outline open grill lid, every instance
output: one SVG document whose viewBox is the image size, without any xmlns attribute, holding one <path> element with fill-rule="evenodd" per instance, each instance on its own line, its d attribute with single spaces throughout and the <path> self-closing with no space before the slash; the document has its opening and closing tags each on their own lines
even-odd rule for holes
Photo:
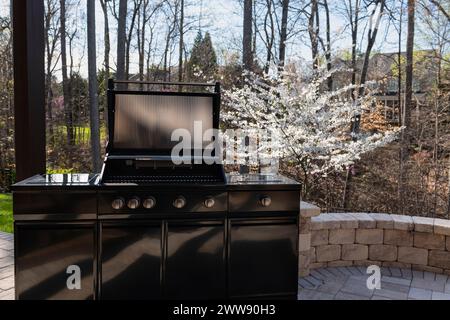
<svg viewBox="0 0 450 320">
<path fill-rule="evenodd" d="M 226 180 L 222 164 L 205 165 L 202 158 L 200 162 L 194 161 L 199 153 L 194 152 L 194 148 L 201 149 L 201 155 L 204 149 L 211 141 L 204 142 L 199 146 L 194 144 L 194 135 L 202 137 L 206 129 L 219 129 L 220 91 L 220 84 L 142 82 L 109 80 L 108 87 L 108 110 L 109 140 L 107 148 L 107 156 L 101 173 L 100 182 L 105 185 L 140 185 L 163 184 L 222 184 Z M 172 134 L 177 128 L 190 133 L 192 150 L 191 159 L 192 164 L 185 164 L 175 165 L 172 161 L 171 154 L 172 148 L 181 141 L 171 141 Z"/>
<path fill-rule="evenodd" d="M 172 149 L 180 141 L 171 141 L 172 133 L 177 129 L 187 130 L 191 135 L 193 149 L 194 126 L 196 126 L 196 135 L 200 131 L 202 135 L 206 129 L 219 129 L 220 97 L 220 84 L 148 82 L 124 81 L 115 81 L 110 79 L 108 83 L 108 110 L 109 140 L 107 148 L 107 155 L 144 156 L 170 156 Z M 204 142 L 202 146 L 202 150 L 210 142 Z"/>
</svg>

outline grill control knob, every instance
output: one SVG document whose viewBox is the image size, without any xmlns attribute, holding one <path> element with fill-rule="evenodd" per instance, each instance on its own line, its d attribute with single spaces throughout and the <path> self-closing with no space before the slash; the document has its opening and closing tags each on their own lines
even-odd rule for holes
<svg viewBox="0 0 450 320">
<path fill-rule="evenodd" d="M 209 197 L 204 200 L 204 206 L 207 208 L 211 208 L 215 205 L 215 201 L 213 197 Z"/>
<path fill-rule="evenodd" d="M 125 202 L 123 198 L 117 198 L 112 201 L 112 208 L 115 210 L 119 210 L 123 208 L 125 204 Z"/>
<path fill-rule="evenodd" d="M 263 207 L 269 207 L 271 204 L 272 200 L 270 196 L 263 196 L 260 198 L 260 202 Z"/>
<path fill-rule="evenodd" d="M 127 205 L 129 209 L 137 209 L 139 207 L 140 203 L 140 202 L 139 198 L 135 197 L 133 198 L 132 198 L 128 201 Z"/>
<path fill-rule="evenodd" d="M 186 199 L 182 196 L 180 196 L 174 200 L 173 205 L 175 208 L 179 209 L 183 208 L 186 204 Z"/>
<path fill-rule="evenodd" d="M 145 199 L 143 203 L 143 207 L 146 209 L 152 209 L 156 204 L 156 199 L 153 197 L 149 197 Z"/>
</svg>

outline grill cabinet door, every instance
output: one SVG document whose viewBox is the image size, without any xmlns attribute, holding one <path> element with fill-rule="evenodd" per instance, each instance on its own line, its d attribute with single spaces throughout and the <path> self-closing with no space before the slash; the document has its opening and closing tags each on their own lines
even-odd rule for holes
<svg viewBox="0 0 450 320">
<path fill-rule="evenodd" d="M 297 291 L 297 223 L 295 218 L 286 218 L 286 220 L 251 220 L 231 219 L 229 263 L 229 295 L 234 298 L 295 295 Z"/>
<path fill-rule="evenodd" d="M 224 228 L 225 225 L 223 219 L 218 221 L 200 222 L 168 222 L 167 249 L 167 256 L 165 272 L 165 287 L 166 297 L 172 299 L 212 299 L 225 297 L 225 289 Z"/>
<path fill-rule="evenodd" d="M 108 224 L 102 223 L 101 236 L 102 245 L 101 252 L 101 286 L 100 291 L 101 299 L 112 300 L 125 300 L 130 299 L 137 300 L 156 299 L 161 298 L 161 287 L 160 283 L 161 263 L 161 223 L 150 224 L 141 221 L 137 225 L 123 223 L 120 225 Z"/>
<path fill-rule="evenodd" d="M 80 300 L 93 299 L 95 295 L 94 277 L 95 237 L 95 224 L 60 224 L 50 225 L 35 223 L 16 223 L 15 230 L 16 252 L 16 297 L 21 300 L 42 300 L 46 299 L 69 300 Z"/>
</svg>

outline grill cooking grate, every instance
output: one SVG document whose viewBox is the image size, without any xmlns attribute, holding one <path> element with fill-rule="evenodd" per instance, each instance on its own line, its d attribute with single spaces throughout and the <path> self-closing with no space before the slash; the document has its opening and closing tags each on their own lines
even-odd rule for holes
<svg viewBox="0 0 450 320">
<path fill-rule="evenodd" d="M 153 183 L 216 183 L 223 182 L 223 180 L 216 176 L 210 175 L 185 175 L 163 176 L 165 175 L 158 176 L 154 175 L 150 176 L 110 176 L 105 178 L 103 182 L 106 183 L 112 183 L 116 184 L 125 183 L 123 184 L 130 183 L 140 184 Z"/>
</svg>

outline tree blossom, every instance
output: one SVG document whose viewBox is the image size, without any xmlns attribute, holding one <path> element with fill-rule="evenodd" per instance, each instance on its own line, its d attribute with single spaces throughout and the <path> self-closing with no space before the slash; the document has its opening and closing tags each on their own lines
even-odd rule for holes
<svg viewBox="0 0 450 320">
<path fill-rule="evenodd" d="M 387 144 L 396 139 L 401 128 L 389 128 L 381 133 L 365 130 L 363 126 L 358 132 L 351 132 L 351 123 L 359 114 L 362 118 L 374 111 L 375 100 L 373 91 L 369 90 L 369 83 L 363 95 L 352 98 L 352 92 L 358 93 L 358 87 L 349 85 L 333 91 L 325 91 L 327 78 L 332 74 L 319 69 L 314 77 L 306 72 L 302 72 L 302 68 L 292 71 L 285 70 L 279 71 L 276 66 L 272 66 L 272 72 L 261 76 L 250 73 L 246 74 L 246 84 L 241 88 L 234 88 L 225 92 L 225 106 L 226 112 L 221 115 L 230 128 L 240 128 L 246 130 L 262 129 L 272 133 L 279 138 L 271 140 L 272 146 L 262 145 L 258 150 L 270 148 L 272 157 L 279 157 L 301 168 L 307 174 L 320 174 L 325 175 L 331 171 L 338 171 L 348 168 L 365 153 Z M 277 146 L 272 144 L 276 140 Z"/>
</svg>

